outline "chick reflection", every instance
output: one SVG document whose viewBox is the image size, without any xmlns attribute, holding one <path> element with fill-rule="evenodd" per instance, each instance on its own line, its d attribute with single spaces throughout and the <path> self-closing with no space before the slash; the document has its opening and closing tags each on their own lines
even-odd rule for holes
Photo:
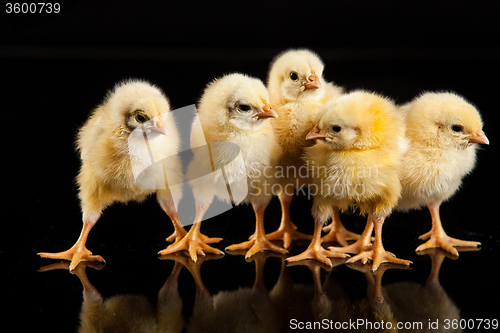
<svg viewBox="0 0 500 333">
<path fill-rule="evenodd" d="M 80 278 L 83 288 L 83 303 L 81 308 L 79 333 L 102 332 L 118 332 L 122 333 L 131 332 L 147 332 L 170 333 L 181 332 L 184 326 L 182 311 L 183 303 L 178 292 L 177 283 L 182 264 L 176 263 L 169 277 L 159 292 L 157 309 L 155 309 L 144 296 L 136 295 L 117 295 L 105 300 L 89 280 L 85 271 L 88 266 L 99 270 L 105 265 L 94 262 L 82 262 L 71 272 Z M 39 271 L 47 271 L 55 269 L 70 269 L 70 263 L 62 262 L 42 267 Z"/>
<path fill-rule="evenodd" d="M 280 326 L 279 315 L 273 306 L 269 293 L 264 284 L 264 267 L 266 259 L 270 256 L 275 256 L 275 254 L 258 252 L 247 261 L 254 261 L 256 270 L 256 276 L 253 288 L 245 287 L 232 291 L 222 291 L 213 296 L 211 296 L 200 278 L 194 277 L 199 275 L 199 265 L 189 262 L 188 268 L 195 279 L 196 285 L 196 297 L 192 315 L 186 328 L 187 332 L 280 332 Z M 240 254 L 245 255 L 245 250 L 231 251 L 231 254 Z"/>
<path fill-rule="evenodd" d="M 460 315 L 457 307 L 444 290 L 439 281 L 439 273 L 443 260 L 447 257 L 455 260 L 459 256 L 454 256 L 443 250 L 438 248 L 434 248 L 421 252 L 430 256 L 432 264 L 430 273 L 425 286 L 414 282 L 399 282 L 385 287 L 385 298 L 392 308 L 397 319 L 401 322 L 421 322 L 423 329 L 419 330 L 413 329 L 407 329 L 403 332 L 463 332 L 459 328 L 455 330 L 449 328 L 445 329 L 445 320 L 453 321 L 454 320 L 460 321 Z M 438 320 L 439 325 L 429 327 L 431 323 L 435 323 Z"/>
</svg>

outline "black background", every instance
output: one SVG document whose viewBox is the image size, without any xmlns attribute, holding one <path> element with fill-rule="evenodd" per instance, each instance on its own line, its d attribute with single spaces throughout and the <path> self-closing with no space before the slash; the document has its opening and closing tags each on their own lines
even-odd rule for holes
<svg viewBox="0 0 500 333">
<path fill-rule="evenodd" d="M 62 10 L 59 14 L 6 14 L 2 8 L 2 29 L 0 49 L 2 87 L 2 226 L 0 246 L 2 301 L 8 308 L 6 319 L 14 321 L 22 331 L 35 328 L 77 331 L 83 290 L 77 278 L 65 271 L 37 272 L 40 267 L 54 262 L 35 256 L 40 251 L 61 251 L 71 247 L 80 232 L 81 216 L 74 180 L 80 165 L 74 146 L 75 133 L 92 110 L 117 81 L 131 77 L 144 78 L 163 88 L 174 109 L 196 103 L 206 83 L 225 73 L 242 72 L 265 80 L 270 61 L 281 51 L 290 48 L 305 47 L 316 51 L 326 64 L 324 76 L 349 90 L 361 88 L 382 93 L 403 104 L 425 90 L 455 91 L 476 105 L 483 115 L 484 129 L 492 144 L 479 150 L 477 168 L 464 181 L 463 188 L 440 210 L 445 229 L 451 236 L 483 242 L 479 252 L 462 252 L 458 260 L 445 259 L 440 277 L 442 285 L 465 319 L 499 319 L 496 309 L 497 292 L 499 236 L 497 212 L 498 171 L 496 167 L 498 106 L 500 3 L 493 1 L 394 1 L 238 2 L 228 3 L 213 1 L 154 5 L 128 1 L 60 1 Z M 106 259 L 108 265 L 100 271 L 86 269 L 90 280 L 106 299 L 121 294 L 140 294 L 155 305 L 157 293 L 172 270 L 173 261 L 158 259 L 156 253 L 167 245 L 164 239 L 172 232 L 171 223 L 152 198 L 143 204 L 115 205 L 107 209 L 90 235 L 87 248 Z M 385 247 L 400 257 L 414 261 L 413 270 L 391 270 L 384 276 L 383 285 L 407 280 L 424 284 L 430 269 L 430 259 L 415 253 L 419 235 L 431 229 L 427 210 L 407 214 L 394 213 L 384 226 Z M 223 259 L 206 261 L 202 267 L 202 278 L 211 294 L 252 286 L 255 275 L 254 263 L 245 261 L 242 256 L 226 255 Z M 218 248 L 242 241 L 253 232 L 254 215 L 250 207 L 238 207 L 204 223 L 202 229 L 206 235 L 224 237 Z M 364 297 L 366 285 L 363 275 L 343 265 L 328 278 L 338 279 L 355 298 Z M 311 203 L 304 198 L 297 198 L 292 206 L 293 219 L 302 231 L 312 233 Z M 194 296 L 194 283 L 186 269 L 180 275 L 179 290 L 184 299 L 186 320 L 190 317 Z M 270 258 L 265 265 L 265 286 L 272 288 L 280 274 L 281 258 Z M 266 213 L 266 229 L 271 232 L 279 226 L 280 208 L 275 197 Z M 311 275 L 306 267 L 291 267 L 295 283 L 312 284 Z M 342 216 L 348 228 L 361 233 L 364 225 L 364 218 L 347 214 Z M 307 244 L 298 244 L 291 252 L 299 253 Z"/>
</svg>

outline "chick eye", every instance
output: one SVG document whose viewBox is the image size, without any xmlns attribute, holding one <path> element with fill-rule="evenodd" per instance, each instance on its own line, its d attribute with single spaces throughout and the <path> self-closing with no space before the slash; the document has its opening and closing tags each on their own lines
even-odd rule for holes
<svg viewBox="0 0 500 333">
<path fill-rule="evenodd" d="M 149 120 L 149 117 L 147 115 L 142 112 L 138 111 L 139 112 L 135 112 L 134 117 L 135 120 L 140 123 L 143 123 Z"/>
<path fill-rule="evenodd" d="M 464 131 L 464 127 L 461 125 L 456 124 L 451 126 L 451 130 L 455 132 L 462 132 Z"/>
<path fill-rule="evenodd" d="M 291 80 L 295 81 L 299 80 L 297 79 L 299 78 L 297 73 L 295 72 L 291 72 L 289 76 Z"/>
<path fill-rule="evenodd" d="M 251 107 L 249 105 L 241 104 L 242 105 L 238 105 L 238 108 L 240 111 L 247 112 L 251 110 Z"/>
<path fill-rule="evenodd" d="M 342 127 L 338 125 L 334 125 L 333 127 L 332 125 L 332 131 L 336 133 L 337 133 L 341 132 L 342 128 Z"/>
</svg>

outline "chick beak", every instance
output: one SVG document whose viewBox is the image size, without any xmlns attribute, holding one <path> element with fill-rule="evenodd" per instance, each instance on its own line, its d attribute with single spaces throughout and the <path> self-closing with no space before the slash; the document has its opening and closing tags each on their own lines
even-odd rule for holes
<svg viewBox="0 0 500 333">
<path fill-rule="evenodd" d="M 261 111 L 255 116 L 259 119 L 272 118 L 278 118 L 278 115 L 266 101 L 264 104 L 264 106 Z"/>
<path fill-rule="evenodd" d="M 320 139 L 324 139 L 325 137 L 324 135 L 320 133 L 320 130 L 317 124 L 306 136 L 306 140 Z"/>
<path fill-rule="evenodd" d="M 321 83 L 319 78 L 318 75 L 314 74 L 311 74 L 308 78 L 304 85 L 305 90 L 317 89 L 321 87 Z"/>
<path fill-rule="evenodd" d="M 168 135 L 167 125 L 163 119 L 159 118 L 159 119 L 154 121 L 154 125 L 151 129 L 160 133 L 160 134 L 167 135 Z"/>
<path fill-rule="evenodd" d="M 471 143 L 476 143 L 489 145 L 489 141 L 485 134 L 482 130 L 479 130 L 479 131 L 474 134 L 473 134 L 468 137 L 468 141 Z"/>
</svg>

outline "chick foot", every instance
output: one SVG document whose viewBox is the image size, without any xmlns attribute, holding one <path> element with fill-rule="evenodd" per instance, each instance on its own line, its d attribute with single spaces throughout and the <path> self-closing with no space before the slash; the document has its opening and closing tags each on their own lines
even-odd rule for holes
<svg viewBox="0 0 500 333">
<path fill-rule="evenodd" d="M 257 253 L 267 250 L 283 254 L 288 253 L 288 251 L 270 242 L 266 236 L 264 228 L 264 214 L 267 203 L 264 205 L 252 204 L 256 217 L 256 227 L 254 235 L 250 239 L 250 240 L 239 244 L 235 244 L 227 247 L 225 251 L 229 251 L 249 249 L 245 256 L 245 260 Z"/>
<path fill-rule="evenodd" d="M 409 265 L 412 263 L 411 261 L 397 258 L 394 254 L 385 250 L 382 241 L 381 232 L 382 234 L 382 226 L 385 218 L 373 218 L 371 214 L 369 214 L 367 224 L 372 222 L 375 229 L 375 241 L 371 250 L 364 251 L 346 261 L 347 264 L 357 262 L 355 261 L 361 260 L 361 262 L 365 263 L 369 260 L 373 260 L 372 267 L 372 271 L 374 272 L 378 269 L 381 264 L 386 262 L 396 264 L 405 265 Z"/>
<path fill-rule="evenodd" d="M 283 246 L 285 249 L 289 248 L 292 240 L 300 239 L 307 240 L 312 239 L 312 236 L 296 231 L 297 227 L 294 225 L 290 219 L 290 205 L 294 195 L 288 195 L 283 191 L 279 196 L 282 212 L 282 217 L 280 225 L 278 230 L 266 235 L 269 240 L 277 240 L 275 239 L 283 240 Z M 254 234 L 251 238 L 255 236 Z"/>
<path fill-rule="evenodd" d="M 393 253 L 387 251 L 382 247 L 378 247 L 368 251 L 364 251 L 357 255 L 351 258 L 346 261 L 347 264 L 353 263 L 359 260 L 364 264 L 369 260 L 373 260 L 372 267 L 372 271 L 375 272 L 379 267 L 383 263 L 391 263 L 401 265 L 409 265 L 412 263 L 411 261 L 397 258 Z"/>
<path fill-rule="evenodd" d="M 274 244 L 267 239 L 265 235 L 258 235 L 248 241 L 226 247 L 225 251 L 232 251 L 249 249 L 245 255 L 245 260 L 257 253 L 262 252 L 267 250 L 284 254 L 288 253 L 288 251 L 281 247 Z"/>
<path fill-rule="evenodd" d="M 345 253 L 349 253 L 358 254 L 363 251 L 370 250 L 372 249 L 372 242 L 371 244 L 372 237 L 371 237 L 373 229 L 373 224 L 369 219 L 362 234 L 358 240 L 354 243 L 346 246 L 340 247 L 327 247 L 331 251 Z M 367 258 L 361 262 L 364 264 L 367 262 Z M 324 242 L 324 237 L 322 239 Z"/>
<path fill-rule="evenodd" d="M 340 219 L 339 213 L 337 207 L 333 207 L 333 211 L 332 222 L 330 225 L 324 227 L 322 230 L 329 233 L 322 238 L 322 242 L 335 242 L 343 246 L 348 246 L 348 240 L 358 240 L 361 236 L 361 235 L 348 231 L 344 226 Z"/>
<path fill-rule="evenodd" d="M 281 224 L 278 230 L 266 235 L 269 240 L 283 240 L 283 246 L 285 249 L 290 247 L 291 241 L 299 239 L 306 240 L 310 240 L 313 236 L 296 231 L 297 227 L 290 221 Z"/>
<path fill-rule="evenodd" d="M 286 259 L 287 262 L 294 262 L 307 259 L 314 259 L 319 261 L 331 267 L 332 267 L 332 263 L 329 257 L 342 258 L 346 258 L 350 255 L 343 253 L 335 252 L 328 250 L 324 249 L 321 244 L 321 230 L 324 224 L 316 221 L 315 228 L 313 238 L 309 246 L 304 252 L 300 254 Z"/>
<path fill-rule="evenodd" d="M 186 236 L 187 232 L 184 228 L 181 228 L 176 230 L 168 237 L 166 239 L 167 242 L 172 242 L 176 243 Z M 211 238 L 205 235 L 201 234 L 200 235 L 202 240 L 206 243 L 215 243 L 219 242 L 223 239 L 221 238 Z"/>
<path fill-rule="evenodd" d="M 172 242 L 176 243 L 183 238 L 184 238 L 187 232 L 181 223 L 176 210 L 175 205 L 173 202 L 169 191 L 164 191 L 164 190 L 157 193 L 159 203 L 162 208 L 171 220 L 174 228 L 174 232 L 168 237 L 166 239 L 167 242 Z"/>
<path fill-rule="evenodd" d="M 90 231 L 95 224 L 98 218 L 98 214 L 83 214 L 89 216 L 90 216 L 89 221 L 85 221 L 80 235 L 76 243 L 69 249 L 65 251 L 56 253 L 41 252 L 37 254 L 43 258 L 58 259 L 67 260 L 71 261 L 69 268 L 70 271 L 73 271 L 78 265 L 82 261 L 95 261 L 106 262 L 100 255 L 93 255 L 92 252 L 87 249 L 85 245 Z"/>
<path fill-rule="evenodd" d="M 431 231 L 425 234 L 420 236 L 419 239 L 424 240 L 429 239 L 427 242 L 417 247 L 416 252 L 417 252 L 432 248 L 441 248 L 446 251 L 456 256 L 460 255 L 458 251 L 455 247 L 478 247 L 482 244 L 480 242 L 470 241 L 466 241 L 450 237 L 443 231 L 439 232 L 435 232 L 431 230 Z"/>
<path fill-rule="evenodd" d="M 189 231 L 182 239 L 175 243 L 169 246 L 165 249 L 158 252 L 160 255 L 164 255 L 173 253 L 184 250 L 188 251 L 192 260 L 196 262 L 198 258 L 197 255 L 205 255 L 205 253 L 223 254 L 225 253 L 220 250 L 212 247 L 207 244 L 207 239 L 212 242 L 219 242 L 222 238 L 209 238 L 206 236 L 201 234 L 200 229 L 201 222 L 195 222 Z"/>
<path fill-rule="evenodd" d="M 187 231 L 183 228 L 179 228 L 181 229 L 177 229 L 168 237 L 166 239 L 167 242 L 173 242 L 175 243 L 182 239 L 187 233 Z"/>
<path fill-rule="evenodd" d="M 93 255 L 91 251 L 90 251 L 82 244 L 77 243 L 73 247 L 68 250 L 62 252 L 54 253 L 41 252 L 37 254 L 44 258 L 58 259 L 67 260 L 71 261 L 69 268 L 70 271 L 73 271 L 78 265 L 82 261 L 95 261 L 106 262 L 100 255 Z"/>
<path fill-rule="evenodd" d="M 416 250 L 418 252 L 426 249 L 439 247 L 448 252 L 456 256 L 460 255 L 455 247 L 477 247 L 481 245 L 481 242 L 470 241 L 466 241 L 450 237 L 446 234 L 444 230 L 440 219 L 439 210 L 440 202 L 428 204 L 428 208 L 431 215 L 432 221 L 432 227 L 430 231 L 425 234 L 420 236 L 419 239 L 423 240 L 430 239 L 425 243 L 420 245 Z"/>
</svg>

